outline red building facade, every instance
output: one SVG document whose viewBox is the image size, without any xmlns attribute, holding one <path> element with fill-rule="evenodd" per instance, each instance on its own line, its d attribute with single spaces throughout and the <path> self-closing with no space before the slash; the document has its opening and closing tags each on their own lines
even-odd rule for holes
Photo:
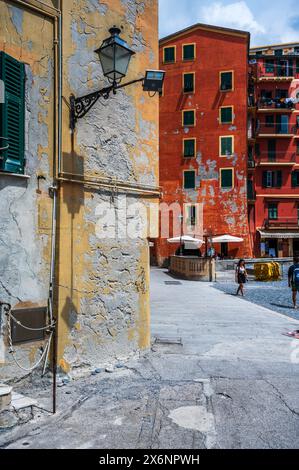
<svg viewBox="0 0 299 470">
<path fill-rule="evenodd" d="M 160 98 L 160 184 L 163 190 L 163 203 L 169 205 L 176 203 L 185 208 L 184 217 L 190 227 L 196 224 L 196 204 L 203 204 L 203 234 L 210 237 L 228 234 L 243 238 L 245 242 L 232 245 L 215 246 L 216 251 L 228 257 L 252 256 L 248 219 L 247 188 L 248 132 L 248 69 L 249 33 L 230 29 L 198 24 L 160 40 L 160 68 L 166 70 L 166 76 L 163 94 Z M 160 238 L 155 245 L 155 259 L 161 265 L 170 254 L 166 238 Z M 169 236 L 175 235 L 170 231 Z"/>
<path fill-rule="evenodd" d="M 250 232 L 254 255 L 258 257 L 262 256 L 285 257 L 292 256 L 299 253 L 299 43 L 255 48 L 251 49 L 250 54 L 249 106 L 248 125 L 248 188 L 249 220 Z"/>
</svg>

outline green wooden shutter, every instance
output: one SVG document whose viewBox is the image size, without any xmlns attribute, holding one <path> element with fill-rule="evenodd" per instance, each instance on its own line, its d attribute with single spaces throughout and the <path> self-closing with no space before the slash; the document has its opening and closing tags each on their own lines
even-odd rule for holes
<svg viewBox="0 0 299 470">
<path fill-rule="evenodd" d="M 184 45 L 183 48 L 183 60 L 194 60 L 195 56 L 195 46 L 192 44 L 188 45 Z"/>
<path fill-rule="evenodd" d="M 275 161 L 276 159 L 276 140 L 271 139 L 271 140 L 268 141 L 268 160 L 271 161 Z"/>
<path fill-rule="evenodd" d="M 266 60 L 265 63 L 265 72 L 268 73 L 273 73 L 274 71 L 274 64 L 273 59 L 269 59 L 271 60 Z"/>
<path fill-rule="evenodd" d="M 233 186 L 233 171 L 230 169 L 223 169 L 221 172 L 221 188 L 232 188 Z"/>
<path fill-rule="evenodd" d="M 184 174 L 184 189 L 195 189 L 195 171 L 185 171 Z"/>
<path fill-rule="evenodd" d="M 299 186 L 299 171 L 293 171 L 292 174 L 292 187 L 294 188 Z"/>
<path fill-rule="evenodd" d="M 24 134 L 25 114 L 25 69 L 23 64 L 3 52 L 0 52 L 0 78 L 4 81 L 5 87 L 5 103 L 0 105 L 1 116 L 0 127 L 0 136 L 9 139 L 5 142 L 9 143 L 9 148 L 1 154 L 2 158 L 0 161 L 0 168 L 4 171 L 15 173 L 23 173 L 24 167 L 24 142 L 25 138 Z"/>
<path fill-rule="evenodd" d="M 164 50 L 164 62 L 167 63 L 171 63 L 175 62 L 175 47 L 171 46 L 172 47 L 166 47 Z"/>
<path fill-rule="evenodd" d="M 184 111 L 183 114 L 183 125 L 186 126 L 194 126 L 195 122 L 195 113 L 192 109 L 191 111 Z"/>
<path fill-rule="evenodd" d="M 276 174 L 276 187 L 280 188 L 282 185 L 282 171 L 277 171 Z"/>
<path fill-rule="evenodd" d="M 262 187 L 265 188 L 267 187 L 267 180 L 268 180 L 267 176 L 268 172 L 267 171 L 263 171 L 262 176 Z"/>
<path fill-rule="evenodd" d="M 188 74 L 184 74 L 184 93 L 193 93 L 194 91 L 194 74 L 192 73 L 186 73 Z"/>
<path fill-rule="evenodd" d="M 233 83 L 232 72 L 225 72 L 221 73 L 221 84 L 220 89 L 223 90 L 221 91 L 232 90 L 233 87 Z"/>
<path fill-rule="evenodd" d="M 233 117 L 232 107 L 224 107 L 226 108 L 221 108 L 221 123 L 232 123 Z"/>
<path fill-rule="evenodd" d="M 195 140 L 193 139 L 189 139 L 191 140 L 185 140 L 184 143 L 184 157 L 194 157 L 195 155 Z"/>
<path fill-rule="evenodd" d="M 221 155 L 223 156 L 227 155 L 231 155 L 232 153 L 232 137 L 222 137 L 221 140 Z"/>
</svg>

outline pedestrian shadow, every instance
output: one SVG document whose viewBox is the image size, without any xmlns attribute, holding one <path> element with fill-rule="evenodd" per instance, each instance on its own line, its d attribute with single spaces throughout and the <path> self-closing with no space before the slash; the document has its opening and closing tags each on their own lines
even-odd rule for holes
<svg viewBox="0 0 299 470">
<path fill-rule="evenodd" d="M 281 308 L 288 309 L 289 309 L 289 310 L 293 308 L 289 305 L 286 305 L 274 303 L 270 303 L 270 305 Z"/>
</svg>

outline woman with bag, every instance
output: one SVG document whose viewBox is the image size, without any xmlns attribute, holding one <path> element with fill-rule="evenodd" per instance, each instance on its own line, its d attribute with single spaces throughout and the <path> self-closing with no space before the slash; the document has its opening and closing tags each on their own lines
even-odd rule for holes
<svg viewBox="0 0 299 470">
<path fill-rule="evenodd" d="M 241 259 L 238 264 L 236 270 L 236 281 L 239 286 L 236 295 L 238 296 L 241 291 L 241 294 L 244 298 L 244 284 L 247 282 L 248 278 L 247 272 L 246 269 L 245 260 L 243 259 Z"/>
</svg>

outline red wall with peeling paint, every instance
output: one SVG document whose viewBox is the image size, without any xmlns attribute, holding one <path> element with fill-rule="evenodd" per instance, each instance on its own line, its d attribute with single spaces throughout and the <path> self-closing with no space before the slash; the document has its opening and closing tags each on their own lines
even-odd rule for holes
<svg viewBox="0 0 299 470">
<path fill-rule="evenodd" d="M 244 243 L 229 246 L 229 256 L 236 257 L 251 256 L 247 209 L 247 111 L 248 35 L 224 34 L 225 29 L 217 31 L 199 27 L 160 42 L 160 67 L 166 71 L 166 76 L 163 96 L 160 99 L 160 184 L 164 190 L 162 202 L 170 204 L 175 202 L 182 203 L 204 203 L 204 230 L 215 235 L 228 234 L 244 238 Z M 219 158 L 219 136 L 233 135 L 235 140 L 234 155 Z M 234 188 L 230 190 L 221 190 L 219 179 L 220 168 L 234 168 Z M 234 70 L 234 90 L 229 92 L 219 91 L 219 72 Z M 174 252 L 165 239 L 160 238 L 156 243 L 155 252 L 159 264 L 163 263 L 168 256 Z M 183 191 L 183 170 L 195 169 L 197 178 L 196 191 Z M 197 138 L 197 158 L 183 158 L 183 138 Z M 182 73 L 195 72 L 195 94 L 184 95 L 182 87 Z M 219 118 L 219 106 L 234 106 L 234 124 L 221 124 Z M 196 126 L 192 128 L 183 128 L 182 123 L 182 113 L 184 109 L 196 109 Z M 182 45 L 187 43 L 196 43 L 196 59 L 191 62 L 182 61 Z M 176 62 L 172 64 L 163 64 L 163 47 L 176 45 Z M 220 246 L 216 246 L 216 250 L 220 252 Z"/>
</svg>

